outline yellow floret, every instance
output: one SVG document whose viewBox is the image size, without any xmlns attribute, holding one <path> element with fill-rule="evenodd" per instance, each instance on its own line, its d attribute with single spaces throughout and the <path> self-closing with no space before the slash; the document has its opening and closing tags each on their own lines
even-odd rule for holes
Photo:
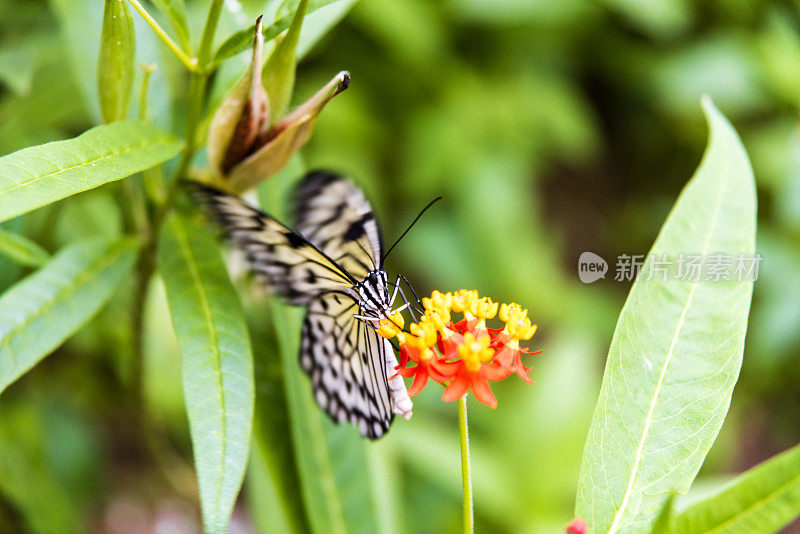
<svg viewBox="0 0 800 534">
<path fill-rule="evenodd" d="M 445 311 L 449 314 L 452 303 L 452 293 L 442 293 L 435 289 L 430 296 L 422 299 L 422 304 L 426 311 L 435 312 L 441 312 Z"/>
<path fill-rule="evenodd" d="M 376 332 L 381 336 L 388 339 L 395 337 L 401 332 L 404 325 L 404 320 L 399 311 L 380 320 L 378 328 L 376 328 Z"/>
<path fill-rule="evenodd" d="M 497 313 L 499 304 L 494 302 L 488 297 L 484 297 L 476 300 L 472 303 L 471 312 L 473 315 L 480 319 L 492 319 Z"/>
<path fill-rule="evenodd" d="M 486 335 L 478 338 L 468 331 L 464 336 L 463 344 L 458 347 L 458 355 L 465 364 L 466 368 L 473 373 L 478 370 L 483 362 L 488 362 L 492 358 L 494 351 L 489 346 L 490 340 L 490 336 Z"/>
<path fill-rule="evenodd" d="M 479 297 L 477 290 L 470 290 L 462 289 L 453 294 L 452 300 L 452 310 L 456 312 L 462 312 L 466 315 L 472 315 L 471 311 Z"/>
<path fill-rule="evenodd" d="M 418 348 L 430 348 L 436 343 L 437 337 L 437 330 L 431 322 L 422 318 L 419 323 L 411 324 L 410 327 L 410 331 L 412 335 L 407 338 L 407 343 Z"/>
</svg>

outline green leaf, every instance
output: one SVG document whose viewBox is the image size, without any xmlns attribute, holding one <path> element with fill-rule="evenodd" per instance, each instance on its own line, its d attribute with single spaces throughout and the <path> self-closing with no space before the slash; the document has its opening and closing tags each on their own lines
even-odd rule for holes
<svg viewBox="0 0 800 534">
<path fill-rule="evenodd" d="M 97 72 L 99 99 L 103 120 L 108 123 L 126 119 L 134 75 L 135 40 L 133 23 L 127 5 L 127 0 L 105 0 Z"/>
<path fill-rule="evenodd" d="M 0 229 L 0 253 L 22 265 L 26 266 L 39 267 L 43 265 L 50 259 L 50 255 L 44 249 L 34 242 L 17 233 Z"/>
<path fill-rule="evenodd" d="M 220 45 L 214 56 L 211 68 L 215 68 L 225 60 L 246 50 L 252 46 L 252 38 L 255 28 L 255 24 L 251 26 L 235 33 Z M 287 29 L 290 25 L 294 17 L 293 12 L 280 18 L 263 30 L 264 41 L 267 42 L 275 38 Z M 307 13 L 309 14 L 321 8 L 334 3 L 346 0 L 311 0 L 308 7 Z"/>
<path fill-rule="evenodd" d="M 184 390 L 199 484 L 205 532 L 225 533 L 244 476 L 250 442 L 254 399 L 253 362 L 247 329 L 239 301 L 218 248 L 210 233 L 177 216 L 173 216 L 164 225 L 158 247 L 158 262 L 165 286 L 173 324 L 179 343 L 182 361 Z"/>
<path fill-rule="evenodd" d="M 800 514 L 800 446 L 796 446 L 749 470 L 735 479 L 719 492 L 696 503 L 671 519 L 669 532 L 677 533 L 686 532 L 698 532 L 723 534 L 762 532 L 775 532 Z"/>
<path fill-rule="evenodd" d="M 710 142 L 699 168 L 678 199 L 650 253 L 659 257 L 664 253 L 672 262 L 666 276 L 657 273 L 651 280 L 645 279 L 654 263 L 649 256 L 623 307 L 609 351 L 602 387 L 585 446 L 575 513 L 586 520 L 593 532 L 648 532 L 670 493 L 685 493 L 694 479 L 723 422 L 740 369 L 752 287 L 750 279 L 710 281 L 705 269 L 699 281 L 677 280 L 676 271 L 679 255 L 754 254 L 756 202 L 753 176 L 748 158 L 734 129 L 707 97 L 702 104 L 710 127 Z"/>
<path fill-rule="evenodd" d="M 20 264 L 4 255 L 0 255 L 0 294 L 4 293 L 3 292 L 20 278 L 23 270 Z M 7 232 L 13 232 L 18 233 L 22 231 L 22 217 L 5 223 L 0 223 L 0 229 Z"/>
<path fill-rule="evenodd" d="M 303 502 L 291 435 L 291 431 L 284 387 L 281 359 L 276 355 L 277 349 L 272 329 L 265 324 L 269 322 L 269 310 L 267 306 L 255 306 L 246 310 L 246 316 L 255 319 L 249 323 L 253 342 L 256 383 L 256 403 L 251 456 L 246 484 L 249 507 L 256 532 L 287 532 L 300 533 L 309 531 Z"/>
<path fill-rule="evenodd" d="M 62 250 L 43 268 L 10 288 L 0 299 L 0 392 L 55 349 L 98 311 L 112 295 L 116 287 L 131 271 L 138 246 L 137 242 L 129 238 L 116 242 L 94 239 L 82 241 Z"/>
<path fill-rule="evenodd" d="M 313 13 L 309 12 L 304 21 L 303 28 L 297 47 L 297 56 L 299 60 L 303 59 L 312 47 L 346 16 L 359 0 L 339 0 L 322 7 Z M 404 4 L 398 9 L 406 9 L 408 5 Z M 411 39 L 419 39 L 418 33 Z"/>
<path fill-rule="evenodd" d="M 307 516 L 314 533 L 380 532 L 367 455 L 367 442 L 351 424 L 334 425 L 322 411 L 312 397 L 309 380 L 300 370 L 298 361 L 300 329 L 303 311 L 272 301 L 274 322 L 278 338 L 291 426 L 291 433 Z"/>
<path fill-rule="evenodd" d="M 130 175 L 172 158 L 181 149 L 182 143 L 171 136 L 146 123 L 124 121 L 96 127 L 73 139 L 26 148 L 0 158 L 0 222 L 66 197 Z"/>
<path fill-rule="evenodd" d="M 674 503 L 676 494 L 673 493 L 668 496 L 654 522 L 651 534 L 664 534 L 670 531 L 670 527 L 674 510 Z"/>
</svg>

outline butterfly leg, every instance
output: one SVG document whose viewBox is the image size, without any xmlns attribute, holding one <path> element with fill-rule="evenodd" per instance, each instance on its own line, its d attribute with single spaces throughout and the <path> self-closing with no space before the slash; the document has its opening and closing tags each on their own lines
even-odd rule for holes
<svg viewBox="0 0 800 534">
<path fill-rule="evenodd" d="M 398 292 L 400 280 L 401 280 L 401 275 L 398 274 L 398 275 L 394 284 L 394 290 L 391 296 L 389 305 L 390 309 L 392 307 Z"/>
<path fill-rule="evenodd" d="M 413 287 L 404 275 L 399 274 L 397 287 L 403 299 L 409 306 L 409 310 L 415 322 L 418 321 L 414 315 L 415 310 L 417 314 L 422 315 L 423 313 L 421 309 L 413 304 L 411 302 L 406 296 L 399 283 L 399 280 L 402 279 L 406 284 L 411 291 L 418 305 L 423 306 Z"/>
<path fill-rule="evenodd" d="M 407 302 L 406 303 L 392 312 L 390 313 L 392 314 L 401 312 L 410 306 L 410 304 L 411 303 Z"/>
<path fill-rule="evenodd" d="M 408 300 L 401 287 L 399 290 L 401 297 L 406 304 L 402 308 L 408 307 L 409 312 L 414 322 L 418 322 L 418 318 L 417 315 L 422 315 L 422 312 Z"/>
<path fill-rule="evenodd" d="M 364 324 L 371 326 L 375 328 L 374 322 L 380 320 L 376 317 L 370 316 L 358 315 L 354 314 L 353 317 L 358 320 Z"/>
</svg>

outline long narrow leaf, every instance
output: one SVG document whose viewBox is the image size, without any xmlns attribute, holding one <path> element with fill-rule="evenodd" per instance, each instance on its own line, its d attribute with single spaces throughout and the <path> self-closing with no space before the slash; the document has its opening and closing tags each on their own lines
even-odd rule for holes
<svg viewBox="0 0 800 534">
<path fill-rule="evenodd" d="M 164 281 L 172 320 L 181 351 L 184 392 L 199 483 L 201 503 L 205 532 L 225 533 L 243 479 L 248 457 L 253 415 L 254 391 L 252 354 L 247 330 L 240 304 L 217 246 L 211 234 L 176 215 L 166 222 L 160 237 L 158 252 L 159 267 Z"/>
<path fill-rule="evenodd" d="M 800 445 L 790 449 L 760 464 L 738 477 L 718 493 L 694 504 L 684 511 L 676 515 L 670 522 L 668 531 L 676 534 L 687 532 L 726 534 L 759 532 L 764 533 L 777 531 L 791 520 L 800 515 Z"/>
<path fill-rule="evenodd" d="M 50 259 L 50 255 L 36 243 L 17 233 L 0 229 L 0 254 L 9 258 L 22 265 L 27 266 L 39 267 L 43 265 Z"/>
<path fill-rule="evenodd" d="M 136 256 L 137 241 L 129 239 L 110 243 L 104 240 L 90 239 L 73 245 L 61 251 L 46 266 L 9 289 L 0 299 L 0 392 L 55 349 L 79 327 L 91 318 L 112 295 L 116 287 L 130 272 Z"/>
<path fill-rule="evenodd" d="M 246 483 L 252 518 L 257 532 L 290 532 L 298 534 L 309 531 L 302 497 L 301 488 L 294 451 L 284 385 L 281 360 L 276 353 L 277 349 L 272 330 L 266 323 L 270 313 L 266 306 L 255 306 L 246 310 L 246 316 L 256 319 L 250 321 L 250 330 L 253 341 L 256 387 L 256 406 L 253 430 L 253 447 Z"/>
<path fill-rule="evenodd" d="M 367 444 L 356 429 L 350 425 L 334 425 L 321 410 L 313 399 L 309 382 L 300 369 L 298 361 L 299 339 L 302 311 L 274 301 L 273 306 L 274 323 L 277 330 L 293 440 L 307 514 L 313 533 L 378 532 L 379 526 L 369 473 L 370 469 L 366 449 Z"/>
<path fill-rule="evenodd" d="M 124 121 L 96 127 L 73 139 L 26 148 L 0 158 L 0 222 L 71 195 L 120 179 L 158 164 L 171 158 L 181 149 L 181 142 L 147 123 Z"/>
<path fill-rule="evenodd" d="M 754 252 L 756 203 L 754 182 L 750 164 L 735 130 L 707 98 L 702 104 L 710 126 L 710 142 L 700 167 L 679 198 L 662 229 L 620 315 L 607 360 L 603 383 L 584 451 L 575 515 L 586 520 L 593 532 L 648 532 L 670 493 L 685 493 L 694 479 L 723 423 L 740 368 L 752 288 L 750 277 L 710 280 L 709 255 L 751 256 Z M 707 265 L 700 276 L 679 279 L 680 255 L 699 255 Z M 666 272 L 656 271 L 653 259 L 663 260 L 666 254 Z"/>
</svg>

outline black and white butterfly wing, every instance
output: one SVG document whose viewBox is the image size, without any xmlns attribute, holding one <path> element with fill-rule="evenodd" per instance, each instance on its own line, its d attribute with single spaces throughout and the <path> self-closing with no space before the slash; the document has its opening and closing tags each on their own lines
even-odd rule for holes
<svg viewBox="0 0 800 534">
<path fill-rule="evenodd" d="M 267 285 L 295 305 L 306 304 L 324 291 L 345 291 L 357 281 L 346 271 L 303 237 L 265 213 L 249 205 L 240 198 L 207 185 L 191 182 L 193 191 L 211 211 L 215 218 L 220 222 L 235 245 L 245 253 L 253 270 L 265 278 Z"/>
<path fill-rule="evenodd" d="M 381 232 L 371 208 L 362 191 L 351 182 L 337 175 L 323 171 L 315 171 L 306 175 L 298 186 L 296 197 L 296 227 L 299 232 L 337 262 L 341 267 L 358 280 L 363 280 L 369 272 L 381 268 L 383 245 Z"/>
<path fill-rule="evenodd" d="M 316 401 L 337 423 L 347 421 L 359 427 L 361 434 L 372 439 L 380 438 L 388 429 L 397 410 L 397 395 L 392 391 L 401 386 L 403 394 L 408 398 L 400 376 L 389 381 L 388 377 L 395 374 L 394 367 L 397 363 L 391 346 L 387 340 L 378 336 L 373 328 L 353 318 L 358 311 L 358 303 L 344 295 L 330 292 L 311 302 L 303 326 L 300 355 L 302 368 L 311 378 Z M 401 402 L 403 413 L 410 414 L 411 404 L 407 399 L 407 405 Z"/>
<path fill-rule="evenodd" d="M 211 210 L 237 246 L 245 252 L 254 271 L 263 276 L 268 284 L 293 304 L 306 304 L 308 308 L 303 330 L 300 353 L 301 366 L 311 378 L 317 403 L 337 422 L 348 421 L 359 427 L 362 435 L 375 439 L 387 431 L 395 413 L 411 417 L 411 403 L 401 377 L 395 375 L 396 360 L 390 343 L 354 317 L 361 309 L 360 297 L 354 287 L 365 278 L 381 253 L 380 233 L 366 199 L 351 183 L 330 175 L 322 181 L 320 173 L 310 173 L 298 187 L 299 205 L 306 206 L 300 219 L 309 236 L 291 230 L 273 218 L 232 195 L 202 184 L 192 184 L 194 191 Z M 339 213 L 338 219 L 328 212 L 331 204 L 338 204 L 333 213 Z"/>
<path fill-rule="evenodd" d="M 296 218 L 298 231 L 356 279 L 365 283 L 364 294 L 370 303 L 348 302 L 340 295 L 327 295 L 310 303 L 304 327 L 301 361 L 304 369 L 311 376 L 318 402 L 337 422 L 348 420 L 359 427 L 363 435 L 374 439 L 386 433 L 395 413 L 410 417 L 412 405 L 403 382 L 394 369 L 397 364 L 391 344 L 376 334 L 373 328 L 355 319 L 354 314 L 363 314 L 363 307 L 388 307 L 388 295 L 382 265 L 383 245 L 381 232 L 371 208 L 362 191 L 351 182 L 337 175 L 323 171 L 315 171 L 306 175 L 298 186 L 296 196 Z M 334 337 L 337 342 L 327 347 L 317 341 Z M 367 277 L 379 271 L 381 276 Z"/>
</svg>

